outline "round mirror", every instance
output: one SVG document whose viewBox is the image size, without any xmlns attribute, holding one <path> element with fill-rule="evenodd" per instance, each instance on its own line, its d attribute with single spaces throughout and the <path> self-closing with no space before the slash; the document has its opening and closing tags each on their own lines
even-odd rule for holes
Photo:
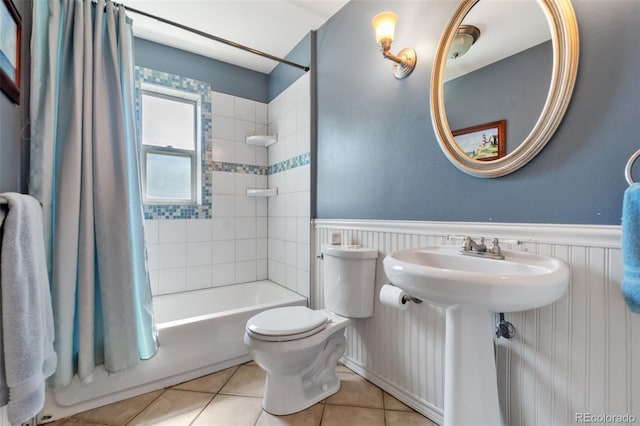
<svg viewBox="0 0 640 426">
<path fill-rule="evenodd" d="M 431 84 L 431 109 L 434 128 L 443 152 L 456 167 L 473 176 L 489 178 L 503 176 L 523 166 L 535 156 L 549 140 L 558 126 L 568 105 L 575 81 L 578 63 L 578 33 L 574 12 L 569 2 L 560 0 L 524 0 L 509 2 L 490 0 L 462 0 L 441 38 L 436 53 Z"/>
</svg>

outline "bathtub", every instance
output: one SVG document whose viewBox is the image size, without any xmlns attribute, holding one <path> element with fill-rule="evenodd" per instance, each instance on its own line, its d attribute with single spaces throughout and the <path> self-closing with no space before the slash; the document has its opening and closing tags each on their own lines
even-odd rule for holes
<svg viewBox="0 0 640 426">
<path fill-rule="evenodd" d="M 233 366 L 251 360 L 243 342 L 243 336 L 246 321 L 258 312 L 278 306 L 307 305 L 307 299 L 269 280 L 227 286 L 154 297 L 153 304 L 160 348 L 156 356 L 125 372 L 109 375 L 102 366 L 96 367 L 92 383 L 84 384 L 76 377 L 70 385 L 64 388 L 48 391 L 45 406 L 39 417 L 44 421 L 53 420 L 150 391 L 172 385 Z"/>
</svg>

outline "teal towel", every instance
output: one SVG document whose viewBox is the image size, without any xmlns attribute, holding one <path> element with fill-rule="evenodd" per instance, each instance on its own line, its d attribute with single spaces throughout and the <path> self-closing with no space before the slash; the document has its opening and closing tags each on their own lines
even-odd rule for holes
<svg viewBox="0 0 640 426">
<path fill-rule="evenodd" d="M 623 272 L 622 291 L 624 298 L 632 312 L 640 314 L 640 183 L 634 183 L 628 187 L 624 194 L 622 217 L 622 241 L 623 263 Z"/>
</svg>

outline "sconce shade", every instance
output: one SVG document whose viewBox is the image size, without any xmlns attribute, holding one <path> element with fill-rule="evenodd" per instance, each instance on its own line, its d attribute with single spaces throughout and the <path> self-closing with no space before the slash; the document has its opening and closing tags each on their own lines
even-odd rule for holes
<svg viewBox="0 0 640 426">
<path fill-rule="evenodd" d="M 377 14 L 372 20 L 372 25 L 375 31 L 376 35 L 376 40 L 379 44 L 381 40 L 386 39 L 390 39 L 391 43 L 394 39 L 394 33 L 395 27 L 397 20 L 397 16 L 395 13 L 388 11 Z"/>
<path fill-rule="evenodd" d="M 449 59 L 455 59 L 461 57 L 467 52 L 480 36 L 480 31 L 477 27 L 469 25 L 461 25 L 452 41 L 451 47 L 449 53 Z"/>
</svg>

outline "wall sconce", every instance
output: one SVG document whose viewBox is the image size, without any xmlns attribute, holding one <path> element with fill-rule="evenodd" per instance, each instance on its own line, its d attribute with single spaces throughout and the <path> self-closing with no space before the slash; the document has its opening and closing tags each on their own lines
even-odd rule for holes
<svg viewBox="0 0 640 426">
<path fill-rule="evenodd" d="M 461 25 L 456 32 L 456 34 L 452 42 L 449 54 L 449 59 L 455 59 L 464 55 L 479 38 L 481 33 L 477 27 L 470 25 Z"/>
<path fill-rule="evenodd" d="M 391 45 L 394 39 L 394 35 L 395 25 L 397 21 L 397 15 L 392 12 L 383 12 L 376 15 L 372 21 L 373 28 L 375 29 L 377 42 L 384 57 L 396 63 L 393 66 L 393 73 L 395 78 L 400 79 L 404 78 L 410 74 L 414 70 L 417 59 L 417 55 L 414 49 L 410 48 L 403 49 L 396 55 L 390 52 Z"/>
</svg>

